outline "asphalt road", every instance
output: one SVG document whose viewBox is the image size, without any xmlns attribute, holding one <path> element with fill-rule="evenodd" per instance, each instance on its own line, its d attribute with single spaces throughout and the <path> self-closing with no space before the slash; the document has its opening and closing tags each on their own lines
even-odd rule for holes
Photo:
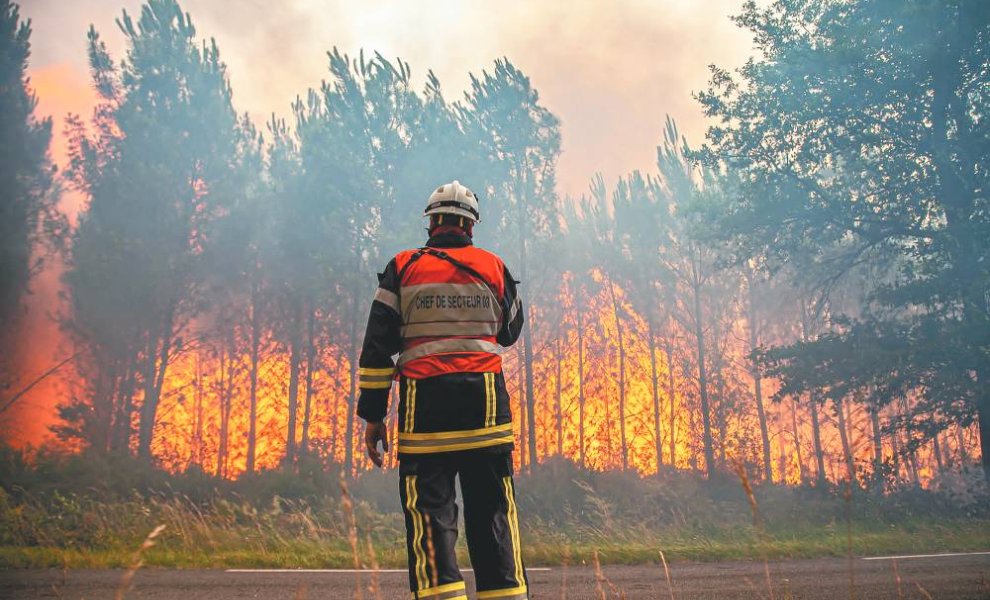
<svg viewBox="0 0 990 600">
<path fill-rule="evenodd" d="M 847 559 L 796 560 L 770 563 L 773 597 L 814 600 L 835 598 L 878 599 L 990 599 L 990 555 L 967 555 L 950 557 L 902 559 L 895 561 L 854 559 L 855 596 L 850 595 L 850 571 Z M 272 572 L 244 573 L 219 570 L 172 570 L 147 568 L 136 573 L 126 599 L 181 600 L 258 599 L 310 599 L 331 600 L 355 598 L 356 574 L 333 572 Z M 607 566 L 602 569 L 604 591 L 608 598 L 700 600 L 704 599 L 769 598 L 763 562 L 723 562 L 719 563 L 678 563 L 670 566 L 674 594 L 669 589 L 661 566 Z M 12 600 L 50 598 L 73 600 L 112 599 L 119 588 L 123 570 L 20 570 L 0 572 L 0 598 Z M 592 600 L 599 598 L 594 569 L 585 565 L 530 572 L 532 599 Z M 406 576 L 402 573 L 380 572 L 380 599 L 408 599 Z M 364 600 L 376 599 L 368 589 L 371 574 L 361 573 Z M 467 572 L 468 590 L 472 589 L 472 575 Z"/>
</svg>

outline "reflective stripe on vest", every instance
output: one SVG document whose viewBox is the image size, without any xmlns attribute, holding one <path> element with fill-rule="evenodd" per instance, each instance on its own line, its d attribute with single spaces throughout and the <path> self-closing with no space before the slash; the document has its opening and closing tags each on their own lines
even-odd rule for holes
<svg viewBox="0 0 990 600">
<path fill-rule="evenodd" d="M 400 310 L 400 305 L 398 296 L 392 292 L 382 288 L 378 288 L 373 300 L 381 302 L 393 310 L 398 313 Z"/>
</svg>

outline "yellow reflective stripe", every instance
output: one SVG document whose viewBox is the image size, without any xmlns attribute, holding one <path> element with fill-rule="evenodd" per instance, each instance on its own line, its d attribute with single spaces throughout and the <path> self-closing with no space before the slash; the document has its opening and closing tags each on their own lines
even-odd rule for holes
<svg viewBox="0 0 990 600">
<path fill-rule="evenodd" d="M 367 367 L 358 369 L 359 381 L 359 389 L 389 389 L 395 372 L 395 367 L 381 368 L 370 368 Z"/>
<path fill-rule="evenodd" d="M 363 367 L 358 369 L 359 375 L 376 376 L 392 376 L 395 371 L 395 367 L 381 368 L 365 368 Z"/>
<path fill-rule="evenodd" d="M 423 589 L 413 593 L 414 598 L 424 599 L 444 594 L 450 592 L 458 591 L 466 589 L 465 583 L 462 581 L 440 585 L 435 587 Z M 455 600 L 454 598 L 450 598 L 447 600 Z M 465 596 L 457 596 L 458 598 Z"/>
<path fill-rule="evenodd" d="M 485 425 L 487 427 L 495 427 L 496 407 L 496 402 L 494 380 L 494 373 L 486 372 L 484 375 L 486 390 L 486 402 Z"/>
<path fill-rule="evenodd" d="M 362 381 L 358 383 L 360 389 L 387 389 L 391 388 L 391 381 L 386 381 L 382 382 L 372 381 L 370 382 Z"/>
<path fill-rule="evenodd" d="M 410 446 L 399 442 L 397 452 L 405 454 L 422 454 L 444 452 L 450 452 L 488 447 L 503 444 L 507 444 L 513 441 L 511 437 L 499 438 L 482 440 L 475 442 L 468 442 L 456 444 L 418 446 Z"/>
<path fill-rule="evenodd" d="M 417 496 L 415 483 L 416 481 L 416 476 L 408 476 L 406 479 L 406 493 L 407 497 L 406 506 L 410 514 L 411 520 L 413 524 L 413 547 L 415 563 L 414 568 L 414 574 L 417 584 L 417 589 L 424 588 L 428 583 L 426 577 L 426 560 L 425 553 L 422 548 L 423 527 L 420 521 L 421 516 L 416 508 Z"/>
<path fill-rule="evenodd" d="M 407 386 L 406 393 L 406 407 L 404 418 L 405 432 L 412 432 L 415 424 L 415 412 L 416 390 L 416 380 L 412 379 L 406 379 Z M 402 434 L 400 431 L 400 438 Z"/>
<path fill-rule="evenodd" d="M 399 439 L 412 441 L 421 440 L 435 440 L 452 439 L 486 434 L 503 432 L 512 430 L 512 423 L 506 423 L 492 428 L 483 428 L 471 430 L 448 431 L 428 433 L 400 433 Z"/>
<path fill-rule="evenodd" d="M 523 585 L 517 587 L 504 589 L 481 591 L 477 591 L 477 598 L 480 600 L 490 598 L 500 598 L 510 596 L 526 594 L 527 592 L 527 586 Z"/>
<path fill-rule="evenodd" d="M 511 422 L 498 426 L 473 430 L 450 431 L 431 433 L 413 433 L 399 432 L 398 439 L 398 451 L 405 453 L 423 453 L 462 450 L 510 443 L 514 440 Z"/>
<path fill-rule="evenodd" d="M 517 509 L 514 498 L 514 491 L 511 477 L 507 476 L 503 478 L 503 485 L 508 506 L 507 518 L 509 523 L 513 554 L 513 559 L 515 566 L 515 578 L 518 585 L 525 586 L 521 557 L 521 551 L 518 526 L 518 520 Z"/>
</svg>

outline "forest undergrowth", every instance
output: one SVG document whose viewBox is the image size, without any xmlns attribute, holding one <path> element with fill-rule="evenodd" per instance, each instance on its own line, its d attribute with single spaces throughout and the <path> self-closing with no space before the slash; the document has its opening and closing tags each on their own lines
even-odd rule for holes
<svg viewBox="0 0 990 600">
<path fill-rule="evenodd" d="M 126 567 L 151 530 L 165 526 L 143 557 L 144 565 L 166 567 L 253 567 L 322 568 L 362 566 L 400 567 L 405 564 L 402 518 L 397 496 L 395 471 L 368 472 L 347 480 L 344 497 L 339 472 L 303 460 L 297 472 L 271 471 L 233 481 L 217 480 L 198 471 L 175 475 L 149 468 L 128 457 L 40 456 L 28 464 L 20 454 L 5 449 L 0 466 L 0 568 L 62 567 L 75 568 Z M 669 561 L 751 560 L 921 552 L 987 550 L 990 537 L 990 499 L 978 473 L 946 476 L 929 488 L 895 487 L 882 492 L 858 487 L 849 492 L 842 486 L 793 486 L 751 485 L 756 513 L 738 476 L 729 472 L 710 481 L 697 473 L 671 471 L 645 479 L 634 473 L 585 471 L 570 462 L 553 460 L 517 477 L 525 556 L 529 565 L 592 564 L 595 553 L 603 564 L 658 563 L 661 550 Z M 461 538 L 461 565 L 469 564 Z"/>
</svg>

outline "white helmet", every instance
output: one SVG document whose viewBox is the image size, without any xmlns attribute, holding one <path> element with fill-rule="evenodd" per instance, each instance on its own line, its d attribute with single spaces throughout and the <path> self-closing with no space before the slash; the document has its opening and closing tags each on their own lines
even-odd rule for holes
<svg viewBox="0 0 990 600">
<path fill-rule="evenodd" d="M 476 195 L 468 188 L 455 180 L 443 185 L 434 190 L 429 199 L 423 215 L 430 216 L 436 214 L 448 214 L 469 219 L 473 222 L 480 222 L 479 204 Z"/>
</svg>

